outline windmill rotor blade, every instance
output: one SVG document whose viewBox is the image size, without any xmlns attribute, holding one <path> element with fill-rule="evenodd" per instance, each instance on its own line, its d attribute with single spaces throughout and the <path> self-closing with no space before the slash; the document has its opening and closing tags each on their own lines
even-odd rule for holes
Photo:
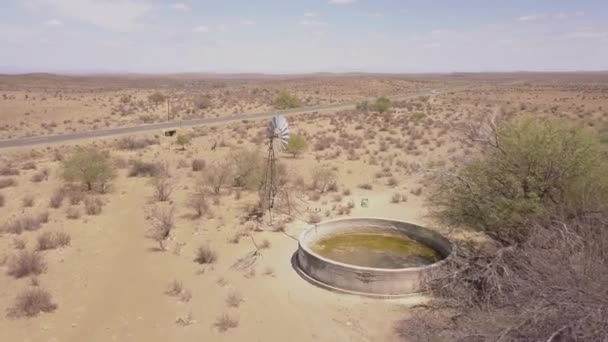
<svg viewBox="0 0 608 342">
<path fill-rule="evenodd" d="M 272 117 L 271 121 L 269 123 L 267 133 L 269 138 L 277 138 L 284 141 L 288 140 L 289 136 L 289 130 L 287 121 L 283 115 L 277 115 Z"/>
</svg>

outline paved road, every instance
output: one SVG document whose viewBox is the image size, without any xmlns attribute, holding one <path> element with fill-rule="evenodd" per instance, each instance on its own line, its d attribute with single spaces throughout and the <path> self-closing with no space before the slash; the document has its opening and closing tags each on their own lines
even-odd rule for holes
<svg viewBox="0 0 608 342">
<path fill-rule="evenodd" d="M 145 132 L 154 131 L 161 131 L 164 129 L 193 127 L 217 123 L 225 123 L 249 119 L 254 119 L 268 117 L 279 114 L 286 115 L 294 115 L 315 112 L 323 112 L 333 110 L 343 110 L 355 108 L 355 103 L 339 104 L 324 106 L 319 106 L 267 112 L 253 113 L 245 113 L 224 117 L 192 119 L 186 120 L 155 123 L 96 130 L 52 135 L 48 135 L 20 138 L 5 140 L 0 140 L 0 149 L 16 147 L 24 147 L 45 144 L 57 143 L 101 137 L 106 137 Z M 394 99 L 399 100 L 416 97 L 423 95 L 429 95 L 429 91 L 425 91 Z"/>
</svg>

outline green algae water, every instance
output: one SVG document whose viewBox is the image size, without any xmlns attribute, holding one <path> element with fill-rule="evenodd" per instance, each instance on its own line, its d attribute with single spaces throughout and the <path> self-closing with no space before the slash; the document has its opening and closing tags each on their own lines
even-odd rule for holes
<svg viewBox="0 0 608 342">
<path fill-rule="evenodd" d="M 417 267 L 432 264 L 442 259 L 442 257 L 437 251 L 430 247 L 403 236 L 363 233 L 354 233 L 333 236 L 319 240 L 311 247 L 314 252 L 326 258 L 343 263 L 364 267 L 387 268 L 396 268 Z"/>
</svg>

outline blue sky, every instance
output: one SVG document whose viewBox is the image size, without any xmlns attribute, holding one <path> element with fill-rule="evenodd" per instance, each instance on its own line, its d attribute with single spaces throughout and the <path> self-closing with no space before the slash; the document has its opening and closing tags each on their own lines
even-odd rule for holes
<svg viewBox="0 0 608 342">
<path fill-rule="evenodd" d="M 308 1 L 272 0 L 233 1 L 229 0 L 170 1 L 158 0 L 2 0 L 0 6 L 0 67 L 13 67 L 31 71 L 210 72 L 258 72 L 283 73 L 333 71 L 402 72 L 608 70 L 608 0 L 429 0 L 425 1 L 369 0 L 312 0 Z"/>
</svg>

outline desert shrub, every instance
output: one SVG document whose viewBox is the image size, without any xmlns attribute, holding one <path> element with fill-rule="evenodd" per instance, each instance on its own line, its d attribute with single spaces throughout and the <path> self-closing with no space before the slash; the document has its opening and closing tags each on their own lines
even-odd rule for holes
<svg viewBox="0 0 608 342">
<path fill-rule="evenodd" d="M 102 212 L 103 202 L 102 200 L 96 197 L 86 197 L 84 201 L 85 211 L 86 215 L 98 215 Z"/>
<path fill-rule="evenodd" d="M 154 196 L 157 201 L 164 202 L 169 200 L 173 190 L 174 185 L 173 184 L 169 177 L 163 176 L 158 176 L 151 179 L 150 183 L 154 188 Z"/>
<path fill-rule="evenodd" d="M 71 243 L 71 239 L 70 235 L 64 232 L 51 232 L 47 231 L 40 234 L 37 238 L 37 245 L 36 250 L 41 251 L 54 249 L 67 246 Z"/>
<path fill-rule="evenodd" d="M 137 150 L 142 149 L 154 144 L 158 143 L 157 141 L 152 139 L 144 138 L 125 137 L 120 139 L 116 143 L 116 147 L 120 150 Z"/>
<path fill-rule="evenodd" d="M 209 206 L 206 198 L 206 194 L 202 191 L 197 191 L 189 195 L 187 202 L 187 206 L 195 211 L 195 218 L 199 218 L 206 214 L 209 210 Z"/>
<path fill-rule="evenodd" d="M 65 196 L 65 192 L 61 189 L 57 189 L 51 196 L 50 200 L 49 201 L 49 207 L 56 209 L 61 207 L 62 204 Z"/>
<path fill-rule="evenodd" d="M 18 169 L 9 167 L 7 166 L 5 166 L 0 168 L 0 176 L 16 176 L 20 174 L 20 172 Z"/>
<path fill-rule="evenodd" d="M 79 208 L 75 206 L 70 206 L 66 211 L 66 217 L 71 220 L 75 220 L 80 218 L 81 217 L 81 213 Z"/>
<path fill-rule="evenodd" d="M 187 146 L 190 142 L 192 138 L 191 135 L 185 134 L 179 134 L 176 139 L 176 143 L 182 147 L 182 150 L 185 150 L 186 144 Z"/>
<path fill-rule="evenodd" d="M 157 105 L 164 102 L 166 99 L 165 95 L 159 92 L 154 92 L 154 93 L 149 95 L 148 98 L 148 100 L 152 103 Z"/>
<path fill-rule="evenodd" d="M 28 161 L 23 164 L 21 168 L 23 169 L 21 170 L 35 170 L 37 168 L 36 164 L 32 161 Z"/>
<path fill-rule="evenodd" d="M 15 179 L 9 178 L 5 178 L 7 179 L 0 179 L 0 189 L 1 189 L 18 185 L 17 184 L 17 182 Z"/>
<path fill-rule="evenodd" d="M 109 181 L 113 179 L 116 175 L 113 164 L 108 154 L 101 151 L 95 148 L 79 148 L 73 155 L 63 162 L 63 175 L 66 181 L 71 182 L 80 182 L 88 192 L 96 188 L 100 192 L 105 192 Z"/>
<path fill-rule="evenodd" d="M 360 184 L 357 186 L 361 189 L 366 190 L 372 190 L 373 188 L 372 184 L 368 183 L 362 183 L 364 184 Z"/>
<path fill-rule="evenodd" d="M 482 131 L 472 130 L 470 137 L 485 143 L 481 157 L 470 162 L 448 178 L 443 177 L 436 191 L 447 190 L 445 195 L 434 194 L 431 203 L 437 205 L 436 214 L 444 220 L 487 233 L 490 238 L 486 243 L 458 243 L 445 268 L 428 274 L 423 284 L 435 298 L 428 306 L 432 311 L 423 310 L 397 325 L 397 332 L 407 339 L 441 341 L 467 340 L 538 341 L 598 341 L 608 335 L 605 318 L 608 313 L 608 289 L 604 286 L 608 281 L 608 211 L 606 205 L 606 161 L 597 136 L 561 122 L 522 118 L 502 128 L 490 121 L 490 135 L 481 135 Z"/>
<path fill-rule="evenodd" d="M 330 187 L 335 186 L 337 177 L 336 173 L 330 168 L 327 166 L 320 166 L 314 168 L 311 173 L 312 182 L 311 183 L 310 188 L 318 191 L 322 193 L 330 190 Z"/>
<path fill-rule="evenodd" d="M 302 104 L 300 100 L 296 97 L 291 95 L 286 91 L 280 91 L 273 101 L 272 104 L 276 109 L 284 109 L 297 108 L 301 106 Z"/>
<path fill-rule="evenodd" d="M 390 108 L 392 104 L 390 100 L 388 98 L 384 97 L 380 97 L 375 100 L 375 102 L 369 107 L 373 110 L 382 113 L 386 112 Z"/>
<path fill-rule="evenodd" d="M 205 172 L 205 179 L 212 190 L 214 194 L 219 194 L 222 188 L 228 185 L 230 180 L 233 178 L 233 167 L 231 163 L 227 160 L 223 160 L 214 163 L 210 165 Z"/>
<path fill-rule="evenodd" d="M 67 193 L 68 197 L 69 204 L 75 206 L 80 204 L 86 197 L 85 193 L 84 193 L 80 191 L 70 191 Z"/>
<path fill-rule="evenodd" d="M 203 245 L 198 248 L 196 252 L 194 261 L 200 264 L 211 264 L 217 261 L 217 253 L 210 246 L 206 245 Z"/>
<path fill-rule="evenodd" d="M 155 177 L 163 174 L 163 168 L 161 164 L 157 163 L 150 163 L 137 160 L 130 161 L 131 166 L 128 173 L 128 177 Z"/>
<path fill-rule="evenodd" d="M 24 216 L 9 222 L 5 223 L 2 229 L 5 232 L 15 234 L 20 234 L 24 231 L 34 231 L 40 229 L 43 223 L 41 217 Z"/>
<path fill-rule="evenodd" d="M 51 294 L 42 288 L 29 288 L 22 291 L 16 296 L 13 306 L 9 308 L 8 313 L 9 317 L 31 317 L 35 316 L 41 312 L 53 312 L 58 306 L 53 302 Z"/>
<path fill-rule="evenodd" d="M 308 145 L 304 137 L 300 135 L 293 135 L 289 137 L 288 143 L 286 147 L 286 152 L 292 154 L 294 158 L 303 152 L 304 152 L 308 149 Z"/>
<path fill-rule="evenodd" d="M 3 194 L 0 194 L 0 207 L 3 207 L 5 204 L 5 198 Z"/>
<path fill-rule="evenodd" d="M 22 200 L 22 206 L 25 207 L 33 207 L 35 202 L 35 198 L 33 195 L 29 194 L 25 196 L 24 196 Z"/>
<path fill-rule="evenodd" d="M 40 172 L 35 174 L 30 178 L 30 181 L 34 183 L 38 183 L 41 182 L 47 178 L 48 174 L 45 174 L 44 172 Z"/>
<path fill-rule="evenodd" d="M 224 332 L 228 330 L 228 329 L 235 328 L 238 326 L 238 318 L 235 317 L 228 314 L 223 314 L 217 318 L 214 324 L 214 325 L 220 332 Z"/>
<path fill-rule="evenodd" d="M 597 209 L 593 207 L 608 200 L 608 164 L 606 155 L 596 135 L 557 121 L 544 121 L 525 117 L 503 127 L 498 127 L 488 141 L 482 158 L 470 162 L 456 174 L 441 175 L 437 180 L 437 185 L 430 198 L 431 204 L 438 208 L 435 214 L 449 224 L 460 225 L 485 232 L 494 238 L 508 244 L 525 238 L 525 223 L 552 212 L 576 213 L 593 211 Z"/>
<path fill-rule="evenodd" d="M 212 105 L 212 101 L 210 97 L 206 95 L 200 95 L 193 99 L 193 104 L 194 108 L 201 110 L 207 109 L 211 107 Z"/>
<path fill-rule="evenodd" d="M 243 301 L 243 297 L 241 293 L 235 290 L 232 290 L 228 295 L 226 299 L 226 302 L 229 307 L 233 307 L 236 308 L 240 306 L 240 305 Z"/>
<path fill-rule="evenodd" d="M 181 282 L 176 280 L 172 280 L 167 286 L 166 291 L 165 289 L 165 294 L 169 296 L 178 296 L 184 290 L 183 286 Z"/>
<path fill-rule="evenodd" d="M 307 222 L 313 224 L 315 224 L 321 222 L 322 219 L 320 215 L 316 213 L 312 213 L 310 214 L 309 214 Z"/>
<path fill-rule="evenodd" d="M 258 189 L 261 183 L 263 176 L 263 168 L 262 159 L 259 152 L 255 150 L 239 149 L 230 154 L 229 159 L 232 165 L 232 170 L 233 182 L 235 186 L 251 189 Z"/>
<path fill-rule="evenodd" d="M 206 164 L 205 160 L 201 159 L 194 159 L 191 164 L 192 170 L 192 171 L 197 172 L 201 171 L 205 169 Z"/>
<path fill-rule="evenodd" d="M 24 250 L 19 252 L 18 254 L 10 257 L 7 264 L 7 274 L 12 276 L 16 278 L 20 278 L 31 275 L 38 275 L 42 273 L 46 270 L 46 264 L 40 254 L 36 252 L 28 251 Z"/>
<path fill-rule="evenodd" d="M 147 237 L 154 240 L 159 243 L 160 250 L 165 250 L 164 242 L 169 236 L 172 230 L 175 226 L 175 209 L 173 206 L 169 207 L 162 207 L 158 206 L 153 209 L 149 216 L 152 226 L 148 233 Z"/>
</svg>

